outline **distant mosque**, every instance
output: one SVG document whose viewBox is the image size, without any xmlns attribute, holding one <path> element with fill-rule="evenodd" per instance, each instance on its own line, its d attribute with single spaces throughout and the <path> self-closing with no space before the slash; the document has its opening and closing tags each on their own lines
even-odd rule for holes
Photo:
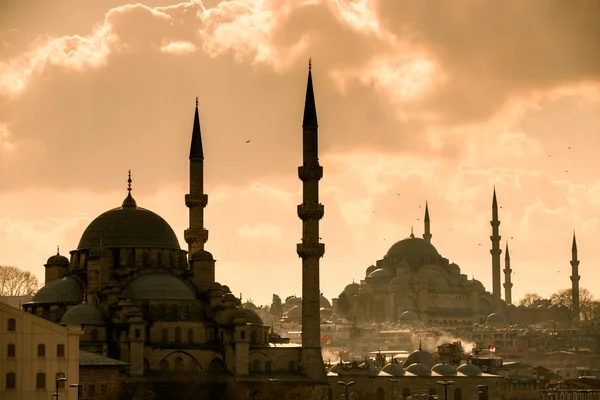
<svg viewBox="0 0 600 400">
<path fill-rule="evenodd" d="M 412 231 L 410 236 L 392 245 L 385 256 L 366 269 L 365 278 L 358 283 L 353 282 L 347 285 L 339 297 L 333 300 L 334 313 L 358 322 L 398 322 L 408 324 L 425 324 L 441 326 L 451 326 L 479 324 L 498 325 L 520 323 L 534 323 L 551 320 L 567 323 L 579 319 L 579 281 L 576 239 L 574 235 L 572 247 L 572 279 L 574 309 L 547 304 L 530 307 L 512 305 L 512 290 L 510 258 L 507 242 L 506 247 L 503 285 L 501 285 L 501 255 L 497 195 L 494 188 L 492 204 L 491 236 L 492 274 L 493 289 L 491 294 L 478 279 L 468 279 L 456 263 L 451 263 L 438 252 L 431 242 L 432 236 L 430 224 L 429 206 L 426 202 L 424 220 L 424 233 L 422 238 L 416 237 Z M 504 299 L 501 298 L 501 286 L 504 286 Z"/>
</svg>

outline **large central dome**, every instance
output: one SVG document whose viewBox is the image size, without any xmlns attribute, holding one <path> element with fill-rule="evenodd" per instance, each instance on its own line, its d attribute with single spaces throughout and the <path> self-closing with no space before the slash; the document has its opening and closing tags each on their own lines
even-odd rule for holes
<svg viewBox="0 0 600 400">
<path fill-rule="evenodd" d="M 395 257 L 418 256 L 425 256 L 438 257 L 439 253 L 433 245 L 424 239 L 418 238 L 411 234 L 411 237 L 402 240 L 394 244 L 387 252 L 387 256 Z"/>
<path fill-rule="evenodd" d="M 122 206 L 105 212 L 92 221 L 83 233 L 78 246 L 78 250 L 89 249 L 102 245 L 108 247 L 140 247 L 173 249 L 180 250 L 179 242 L 173 230 L 163 218 L 151 211 L 137 206 L 129 193 Z"/>
</svg>

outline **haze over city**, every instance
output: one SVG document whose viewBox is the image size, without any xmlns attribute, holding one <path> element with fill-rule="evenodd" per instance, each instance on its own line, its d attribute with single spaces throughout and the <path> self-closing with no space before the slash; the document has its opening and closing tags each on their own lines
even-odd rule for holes
<svg viewBox="0 0 600 400">
<path fill-rule="evenodd" d="M 205 248 L 217 258 L 216 279 L 258 304 L 270 304 L 272 293 L 301 295 L 301 262 L 296 253 L 302 230 L 295 208 L 302 200 L 297 168 L 302 162 L 301 124 L 308 58 L 312 60 L 320 138 L 321 201 L 326 207 L 320 230 L 327 249 L 321 263 L 321 289 L 327 298 L 337 297 L 347 283 L 363 278 L 367 267 L 383 256 L 392 244 L 413 232 L 422 236 L 425 201 L 430 205 L 432 242 L 441 254 L 491 290 L 490 222 L 493 186 L 498 195 L 502 247 L 510 241 L 515 303 L 528 291 L 547 296 L 569 286 L 571 238 L 576 230 L 579 252 L 581 285 L 600 297 L 600 283 L 594 279 L 596 245 L 600 240 L 600 183 L 597 176 L 597 150 L 600 145 L 600 2 L 587 2 L 588 8 L 560 2 L 490 2 L 464 1 L 426 3 L 394 0 L 266 1 L 235 0 L 176 3 L 149 1 L 136 5 L 113 0 L 85 5 L 75 1 L 45 2 L 8 0 L 0 8 L 0 263 L 33 271 L 43 281 L 43 263 L 59 246 L 63 255 L 75 248 L 84 229 L 98 214 L 120 205 L 127 193 L 127 171 L 132 169 L 133 193 L 138 205 L 158 213 L 174 228 L 183 249 L 188 216 L 183 197 L 188 189 L 188 152 L 196 95 L 198 99 L 205 155 L 206 227 L 211 233 Z"/>
</svg>

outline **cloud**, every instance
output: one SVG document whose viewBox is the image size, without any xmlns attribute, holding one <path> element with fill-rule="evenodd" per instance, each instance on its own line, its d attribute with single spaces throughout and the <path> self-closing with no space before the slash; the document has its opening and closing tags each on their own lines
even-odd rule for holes
<svg viewBox="0 0 600 400">
<path fill-rule="evenodd" d="M 186 55 L 196 51 L 196 47 L 193 43 L 182 41 L 174 41 L 163 44 L 160 48 L 160 51 L 177 55 Z"/>
<path fill-rule="evenodd" d="M 254 239 L 268 239 L 279 238 L 283 236 L 281 229 L 277 226 L 271 223 L 267 222 L 259 222 L 252 224 L 244 224 L 237 230 L 237 234 L 244 237 Z"/>
</svg>

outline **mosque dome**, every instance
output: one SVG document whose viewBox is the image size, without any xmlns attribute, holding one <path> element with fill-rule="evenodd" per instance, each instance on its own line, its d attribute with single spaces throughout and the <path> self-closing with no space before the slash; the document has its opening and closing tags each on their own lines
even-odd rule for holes
<svg viewBox="0 0 600 400">
<path fill-rule="evenodd" d="M 254 310 L 258 308 L 255 304 L 249 301 L 247 301 L 241 305 L 245 309 L 247 309 Z"/>
<path fill-rule="evenodd" d="M 486 324 L 504 324 L 505 322 L 504 318 L 499 314 L 495 313 L 490 313 L 486 318 Z"/>
<path fill-rule="evenodd" d="M 428 370 L 435 364 L 433 359 L 430 353 L 424 350 L 420 346 L 419 350 L 412 351 L 404 362 L 402 366 L 408 370 L 408 366 L 415 364 L 424 364 Z"/>
<path fill-rule="evenodd" d="M 66 311 L 61 320 L 60 324 L 63 325 L 99 325 L 97 326 L 105 325 L 106 321 L 101 311 L 97 307 L 84 303 L 75 306 Z"/>
<path fill-rule="evenodd" d="M 431 372 L 430 368 L 426 365 L 418 363 L 414 363 L 406 367 L 406 371 L 411 373 L 417 376 L 430 376 Z"/>
<path fill-rule="evenodd" d="M 437 364 L 432 367 L 432 371 L 440 375 L 445 376 L 454 376 L 458 375 L 456 370 L 452 365 L 448 364 Z"/>
<path fill-rule="evenodd" d="M 412 311 L 405 311 L 399 316 L 398 320 L 404 322 L 420 322 L 420 320 L 417 314 Z"/>
<path fill-rule="evenodd" d="M 179 279 L 173 276 L 166 274 L 145 274 L 135 279 L 126 286 L 123 292 L 124 298 L 139 300 L 196 300 L 195 295 L 189 287 Z"/>
<path fill-rule="evenodd" d="M 432 289 L 436 289 L 440 290 L 447 289 L 449 286 L 448 282 L 445 277 L 441 276 L 437 276 L 428 280 L 427 283 L 428 288 Z"/>
<path fill-rule="evenodd" d="M 288 319 L 301 319 L 302 317 L 302 309 L 301 305 L 298 305 L 293 307 L 288 311 L 287 316 Z"/>
<path fill-rule="evenodd" d="M 301 305 L 301 299 L 295 296 L 292 296 L 286 300 L 284 306 L 284 307 L 291 308 L 295 306 Z"/>
<path fill-rule="evenodd" d="M 47 262 L 45 266 L 47 267 L 54 266 L 63 266 L 67 267 L 69 266 L 69 262 L 68 258 L 62 255 L 57 251 L 57 254 L 54 255 L 48 258 Z"/>
<path fill-rule="evenodd" d="M 321 294 L 320 297 L 320 308 L 330 308 L 332 307 L 331 304 L 328 299 Z"/>
<path fill-rule="evenodd" d="M 390 247 L 386 256 L 391 257 L 422 256 L 439 257 L 439 253 L 433 245 L 422 238 L 418 238 L 411 234 L 411 237 L 399 241 Z"/>
<path fill-rule="evenodd" d="M 482 374 L 481 370 L 476 366 L 476 365 L 468 363 L 470 364 L 464 364 L 460 365 L 457 369 L 457 371 L 466 376 L 472 377 L 477 376 L 481 376 Z"/>
<path fill-rule="evenodd" d="M 98 246 L 91 249 L 88 256 L 88 259 L 100 258 L 105 257 L 112 257 L 113 255 L 111 251 L 107 247 L 103 246 Z"/>
<path fill-rule="evenodd" d="M 409 280 L 405 277 L 397 276 L 398 277 L 394 277 L 389 283 L 389 286 L 392 287 L 401 286 L 405 286 L 409 284 Z"/>
<path fill-rule="evenodd" d="M 173 230 L 163 218 L 151 211 L 137 206 L 130 192 L 121 206 L 105 212 L 92 221 L 83 233 L 78 246 L 78 250 L 90 249 L 101 244 L 110 248 L 121 247 L 132 247 L 159 248 L 180 250 L 179 242 Z"/>
<path fill-rule="evenodd" d="M 382 369 L 382 371 L 392 376 L 404 376 L 406 371 L 402 367 L 398 362 L 394 360 L 390 363 L 386 364 Z"/>
<path fill-rule="evenodd" d="M 78 279 L 72 276 L 68 276 L 58 280 L 53 281 L 41 288 L 33 297 L 31 302 L 36 304 L 55 303 L 69 303 L 78 304 L 82 302 L 83 298 L 83 289 L 81 284 Z"/>
<path fill-rule="evenodd" d="M 209 252 L 205 250 L 202 249 L 197 251 L 192 254 L 191 259 L 193 261 L 214 261 L 213 255 Z"/>
<path fill-rule="evenodd" d="M 524 310 L 528 308 L 523 304 L 519 304 L 521 305 L 517 306 L 517 309 L 522 310 Z"/>
<path fill-rule="evenodd" d="M 368 369 L 369 373 L 369 375 L 374 376 L 378 375 L 380 371 L 379 370 L 376 366 L 368 362 L 365 362 L 360 365 L 359 364 L 359 368 L 364 369 L 362 370 Z"/>
<path fill-rule="evenodd" d="M 366 272 L 365 276 L 370 276 L 368 275 L 379 267 L 376 267 L 378 266 L 373 265 L 369 266 L 366 270 Z"/>
<path fill-rule="evenodd" d="M 448 267 L 448 272 L 452 275 L 460 275 L 460 267 L 455 263 L 451 263 Z"/>
<path fill-rule="evenodd" d="M 230 288 L 226 285 L 222 285 L 221 287 L 223 291 L 223 293 L 228 294 L 232 293 L 231 292 Z"/>
<path fill-rule="evenodd" d="M 263 325 L 263 322 L 259 315 L 254 311 L 250 309 L 246 308 L 239 309 L 239 311 L 247 318 L 247 322 L 248 324 L 257 325 Z"/>
<path fill-rule="evenodd" d="M 358 294 L 358 293 L 360 286 L 358 283 L 352 282 L 354 283 L 349 284 L 345 287 L 344 291 L 347 295 L 351 295 Z"/>
<path fill-rule="evenodd" d="M 369 274 L 368 278 L 389 278 L 393 277 L 393 273 L 390 269 L 386 268 L 378 268 Z"/>
</svg>

